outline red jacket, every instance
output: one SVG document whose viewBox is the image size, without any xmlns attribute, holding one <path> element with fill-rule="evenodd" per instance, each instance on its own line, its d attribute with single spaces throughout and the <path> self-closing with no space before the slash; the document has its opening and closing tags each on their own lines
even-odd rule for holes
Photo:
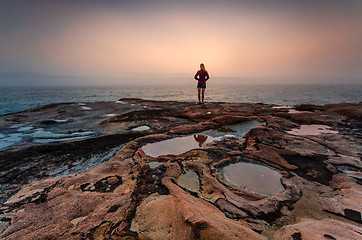
<svg viewBox="0 0 362 240">
<path fill-rule="evenodd" d="M 209 78 L 208 72 L 205 71 L 201 69 L 202 70 L 200 70 L 195 74 L 194 78 L 199 81 L 197 82 L 201 84 L 206 84 L 206 82 Z"/>
</svg>

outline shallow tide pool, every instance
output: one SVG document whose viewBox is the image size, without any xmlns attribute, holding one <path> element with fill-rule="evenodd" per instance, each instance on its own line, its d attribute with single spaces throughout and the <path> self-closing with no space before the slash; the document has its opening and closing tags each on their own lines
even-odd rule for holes
<svg viewBox="0 0 362 240">
<path fill-rule="evenodd" d="M 251 121 L 247 121 L 232 125 L 228 125 L 223 129 L 227 131 L 219 131 L 212 129 L 213 130 L 208 130 L 202 133 L 213 137 L 244 137 L 245 134 L 255 127 L 265 125 L 265 123 L 254 120 Z"/>
<path fill-rule="evenodd" d="M 141 126 L 139 126 L 132 129 L 131 131 L 137 131 L 137 132 L 150 130 L 150 127 L 145 125 Z"/>
<path fill-rule="evenodd" d="M 209 142 L 221 140 L 224 137 L 242 137 L 249 131 L 253 128 L 257 126 L 264 125 L 264 123 L 256 121 L 248 121 L 237 124 L 226 126 L 227 132 L 219 132 L 215 130 L 211 130 L 205 131 L 201 133 L 180 137 L 178 137 L 158 142 L 146 144 L 142 149 L 147 156 L 156 157 L 168 155 L 178 155 L 194 149 L 201 149 L 206 147 Z"/>
<path fill-rule="evenodd" d="M 194 149 L 199 149 L 204 148 L 206 144 L 212 142 L 214 138 L 206 135 L 196 134 L 192 135 L 174 138 L 158 142 L 147 144 L 141 148 L 145 153 L 147 155 L 152 157 L 156 157 L 168 155 L 178 155 Z"/>
<path fill-rule="evenodd" d="M 285 190 L 280 180 L 282 176 L 279 172 L 268 167 L 261 165 L 250 163 L 242 162 L 238 162 L 240 163 L 231 164 L 221 169 L 219 173 L 227 184 L 236 188 L 244 189 L 262 196 L 269 196 L 274 195 L 281 192 Z"/>
<path fill-rule="evenodd" d="M 321 125 L 314 124 L 310 125 L 301 125 L 300 127 L 292 129 L 289 131 L 287 131 L 288 134 L 297 135 L 302 135 L 300 136 L 307 135 L 311 135 L 330 134 L 335 134 L 339 133 L 338 131 L 334 130 L 330 127 L 326 125 Z"/>
<path fill-rule="evenodd" d="M 188 190 L 193 192 L 197 192 L 200 191 L 200 187 L 198 175 L 193 171 L 191 170 L 187 170 L 186 173 L 181 175 L 177 180 L 178 184 L 182 187 Z"/>
</svg>

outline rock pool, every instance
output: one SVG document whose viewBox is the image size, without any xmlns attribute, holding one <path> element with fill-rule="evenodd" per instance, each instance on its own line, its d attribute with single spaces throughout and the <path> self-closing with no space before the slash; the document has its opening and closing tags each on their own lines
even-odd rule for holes
<svg viewBox="0 0 362 240">
<path fill-rule="evenodd" d="M 229 125 L 225 126 L 225 129 L 221 129 L 221 131 L 213 130 L 208 130 L 202 133 L 213 137 L 242 137 L 248 132 L 255 127 L 263 125 L 265 125 L 265 123 L 253 120 L 251 121 L 247 121 L 240 123 L 232 125 Z"/>
<path fill-rule="evenodd" d="M 198 149 L 203 148 L 209 143 L 215 140 L 219 140 L 223 137 L 242 137 L 249 131 L 253 128 L 257 126 L 264 125 L 264 123 L 252 120 L 233 125 L 226 126 L 226 132 L 218 131 L 212 129 L 198 134 L 190 135 L 166 140 L 154 143 L 149 143 L 142 147 L 142 149 L 147 156 L 156 157 L 168 155 L 178 155 L 194 149 Z"/>
<path fill-rule="evenodd" d="M 182 187 L 190 191 L 194 192 L 198 192 L 200 189 L 199 179 L 197 174 L 193 171 L 191 170 L 187 170 L 186 173 L 181 175 L 177 180 L 178 184 Z"/>
<path fill-rule="evenodd" d="M 146 144 L 142 149 L 145 153 L 147 155 L 152 157 L 156 157 L 168 155 L 178 155 L 184 153 L 193 149 L 197 149 L 204 148 L 206 144 L 211 142 L 216 139 L 207 135 L 197 134 L 193 134 L 195 135 L 184 136 L 153 143 Z"/>
<path fill-rule="evenodd" d="M 154 170 L 158 168 L 159 167 L 165 163 L 162 162 L 150 162 L 148 163 L 150 167 L 150 168 Z"/>
<path fill-rule="evenodd" d="M 287 131 L 288 134 L 297 135 L 311 135 L 330 134 L 335 134 L 339 133 L 338 131 L 334 130 L 330 127 L 326 125 L 321 125 L 313 124 L 311 125 L 302 125 L 298 128 L 295 128 L 289 131 Z"/>
<path fill-rule="evenodd" d="M 132 131 L 145 131 L 150 130 L 150 127 L 146 125 L 142 125 L 144 126 L 139 126 L 132 129 Z"/>
<path fill-rule="evenodd" d="M 261 165 L 243 162 L 238 162 L 240 163 L 231 164 L 225 167 L 219 171 L 219 173 L 226 183 L 236 188 L 245 189 L 262 196 L 272 196 L 285 190 L 280 180 L 282 176 L 280 173 L 270 168 Z"/>
</svg>

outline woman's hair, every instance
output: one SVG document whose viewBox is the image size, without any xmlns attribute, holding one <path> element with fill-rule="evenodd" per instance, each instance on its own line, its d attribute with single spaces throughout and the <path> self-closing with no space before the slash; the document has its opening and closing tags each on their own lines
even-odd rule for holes
<svg viewBox="0 0 362 240">
<path fill-rule="evenodd" d="M 204 64 L 202 62 L 200 65 L 200 68 L 206 72 L 208 71 L 206 70 Z"/>
</svg>

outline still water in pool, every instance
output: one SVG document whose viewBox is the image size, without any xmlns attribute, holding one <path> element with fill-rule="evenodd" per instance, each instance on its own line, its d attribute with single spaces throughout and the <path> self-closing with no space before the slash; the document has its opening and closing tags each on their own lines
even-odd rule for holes
<svg viewBox="0 0 362 240">
<path fill-rule="evenodd" d="M 280 180 L 282 176 L 280 173 L 270 168 L 261 165 L 243 162 L 239 163 L 231 164 L 221 169 L 220 173 L 224 180 L 230 185 L 237 188 L 245 189 L 257 194 L 264 196 L 272 196 L 285 190 Z"/>
</svg>

